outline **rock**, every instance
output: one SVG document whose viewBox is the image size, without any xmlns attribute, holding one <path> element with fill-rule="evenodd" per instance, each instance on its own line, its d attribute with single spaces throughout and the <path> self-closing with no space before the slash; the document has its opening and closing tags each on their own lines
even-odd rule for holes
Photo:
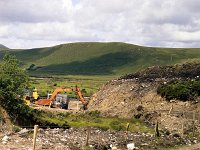
<svg viewBox="0 0 200 150">
<path fill-rule="evenodd" d="M 141 146 L 148 146 L 150 144 L 146 143 L 142 143 Z"/>
<path fill-rule="evenodd" d="M 134 143 L 131 143 L 127 144 L 127 149 L 130 150 L 134 150 L 135 148 L 135 144 Z"/>
<path fill-rule="evenodd" d="M 4 141 L 1 143 L 5 144 L 8 142 Z"/>
<path fill-rule="evenodd" d="M 27 131 L 30 131 L 25 128 L 22 129 L 22 130 L 17 133 L 19 134 L 23 134 L 29 132 Z"/>
</svg>

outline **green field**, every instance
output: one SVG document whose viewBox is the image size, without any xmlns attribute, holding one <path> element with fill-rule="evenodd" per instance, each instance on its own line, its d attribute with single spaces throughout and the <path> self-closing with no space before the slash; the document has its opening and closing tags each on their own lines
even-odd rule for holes
<svg viewBox="0 0 200 150">
<path fill-rule="evenodd" d="M 68 88 L 78 86 L 83 90 L 86 92 L 82 93 L 83 95 L 87 97 L 91 96 L 93 94 L 98 91 L 100 87 L 108 81 L 112 79 L 112 77 L 94 77 L 86 76 L 88 77 L 80 76 L 74 76 L 76 77 L 70 76 L 58 76 L 60 77 L 46 78 L 39 78 L 31 77 L 30 80 L 30 89 L 37 88 L 40 96 L 47 96 L 47 93 L 52 93 L 56 88 L 60 87 L 64 88 Z M 72 96 L 76 96 L 73 92 L 72 95 Z"/>
</svg>

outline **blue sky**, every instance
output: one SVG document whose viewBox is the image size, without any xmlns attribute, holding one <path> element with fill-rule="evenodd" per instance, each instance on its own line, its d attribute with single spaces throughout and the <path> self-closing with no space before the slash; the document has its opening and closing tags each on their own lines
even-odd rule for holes
<svg viewBox="0 0 200 150">
<path fill-rule="evenodd" d="M 108 42 L 113 41 L 126 42 L 140 45 L 166 47 L 200 47 L 200 0 L 134 0 L 36 0 L 32 1 L 28 0 L 0 0 L 0 43 L 11 48 L 29 48 L 51 46 L 63 43 L 74 42 L 83 42 L 87 41 Z"/>
</svg>

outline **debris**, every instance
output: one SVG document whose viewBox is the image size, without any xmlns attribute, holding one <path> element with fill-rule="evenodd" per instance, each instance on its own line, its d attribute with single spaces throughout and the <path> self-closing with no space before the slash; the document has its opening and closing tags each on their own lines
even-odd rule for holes
<svg viewBox="0 0 200 150">
<path fill-rule="evenodd" d="M 8 142 L 10 140 L 10 136 L 9 138 L 6 134 L 2 139 L 3 142 Z"/>
<path fill-rule="evenodd" d="M 28 132 L 29 130 L 25 128 L 22 129 L 22 130 L 17 133 L 19 134 L 23 134 Z"/>
<path fill-rule="evenodd" d="M 134 150 L 135 148 L 135 144 L 134 143 L 131 143 L 127 144 L 127 149 L 130 150 Z"/>
</svg>

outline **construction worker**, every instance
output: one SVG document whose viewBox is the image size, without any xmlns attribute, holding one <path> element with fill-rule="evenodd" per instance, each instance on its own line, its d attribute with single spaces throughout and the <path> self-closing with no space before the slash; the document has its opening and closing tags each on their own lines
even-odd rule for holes
<svg viewBox="0 0 200 150">
<path fill-rule="evenodd" d="M 38 101 L 39 96 L 36 88 L 34 88 L 33 91 L 32 95 L 34 103 L 37 99 Z"/>
</svg>

